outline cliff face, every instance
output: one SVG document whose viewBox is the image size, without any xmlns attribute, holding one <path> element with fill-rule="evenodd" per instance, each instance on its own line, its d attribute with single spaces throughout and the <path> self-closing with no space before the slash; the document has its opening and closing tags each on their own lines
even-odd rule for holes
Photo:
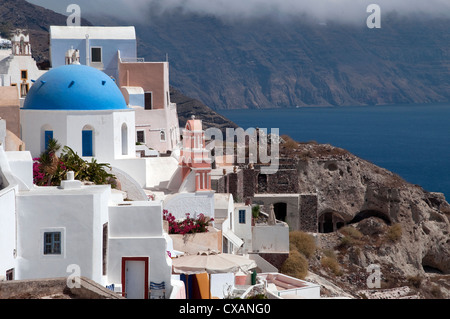
<svg viewBox="0 0 450 319">
<path fill-rule="evenodd" d="M 449 36 L 450 20 L 421 17 L 408 18 L 393 14 L 383 13 L 382 29 L 368 29 L 363 18 L 359 25 L 348 25 L 329 22 L 326 26 L 301 18 L 284 21 L 268 18 L 228 22 L 210 16 L 192 15 L 174 12 L 159 16 L 152 16 L 146 25 L 137 25 L 140 54 L 148 60 L 162 60 L 168 54 L 171 64 L 171 83 L 185 94 L 202 101 L 214 109 L 251 108 L 276 108 L 319 105 L 326 106 L 446 102 L 450 100 L 450 91 L 447 84 L 450 79 L 450 72 L 447 66 L 450 60 Z"/>
<path fill-rule="evenodd" d="M 346 151 L 329 145 L 300 144 L 293 156 L 297 159 L 300 192 L 312 192 L 318 195 L 318 214 L 333 213 L 344 221 L 347 226 L 331 233 L 318 235 L 318 240 L 322 248 L 329 248 L 339 252 L 339 260 L 344 273 L 337 280 L 341 282 L 352 283 L 351 288 L 366 289 L 367 267 L 372 264 L 380 265 L 385 286 L 390 287 L 409 284 L 412 278 L 426 278 L 430 272 L 450 275 L 450 206 L 441 193 L 429 193 L 417 185 L 409 184 L 393 173 L 361 159 Z M 347 232 L 349 226 L 361 232 L 350 240 Z M 450 276 L 444 276 L 446 283 L 443 287 L 443 292 L 449 293 Z"/>
</svg>

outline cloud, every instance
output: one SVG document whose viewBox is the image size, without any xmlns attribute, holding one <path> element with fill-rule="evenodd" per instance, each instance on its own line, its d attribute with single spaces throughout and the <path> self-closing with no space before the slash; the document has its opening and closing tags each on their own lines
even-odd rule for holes
<svg viewBox="0 0 450 319">
<path fill-rule="evenodd" d="M 368 4 L 378 4 L 384 13 L 392 11 L 407 15 L 413 13 L 424 15 L 438 15 L 450 17 L 450 0 L 444 0 L 322 0 L 131 0 L 28 0 L 28 1 L 54 10 L 63 13 L 69 4 L 74 3 L 79 4 L 84 12 L 91 14 L 109 15 L 126 19 L 147 19 L 151 11 L 157 14 L 175 9 L 188 13 L 208 14 L 223 18 L 239 19 L 269 15 L 280 16 L 305 16 L 322 21 L 330 20 L 351 22 L 363 20 L 369 15 L 366 11 Z"/>
</svg>

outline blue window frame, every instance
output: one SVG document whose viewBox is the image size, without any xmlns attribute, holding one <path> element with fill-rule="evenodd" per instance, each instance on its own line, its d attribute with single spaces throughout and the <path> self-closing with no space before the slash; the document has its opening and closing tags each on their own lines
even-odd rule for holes
<svg viewBox="0 0 450 319">
<path fill-rule="evenodd" d="M 45 150 L 48 148 L 49 141 L 52 139 L 53 139 L 53 131 L 46 131 L 44 132 Z"/>
<path fill-rule="evenodd" d="M 44 235 L 44 255 L 60 255 L 61 253 L 61 232 L 45 232 Z"/>
<path fill-rule="evenodd" d="M 239 210 L 239 223 L 241 224 L 245 224 L 246 222 L 246 210 Z"/>
<path fill-rule="evenodd" d="M 93 131 L 91 130 L 83 130 L 82 133 L 82 156 L 85 157 L 92 157 L 93 155 Z"/>
</svg>

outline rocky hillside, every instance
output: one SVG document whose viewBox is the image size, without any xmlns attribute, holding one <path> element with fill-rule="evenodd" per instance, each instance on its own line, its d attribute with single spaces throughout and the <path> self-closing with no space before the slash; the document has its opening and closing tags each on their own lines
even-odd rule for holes
<svg viewBox="0 0 450 319">
<path fill-rule="evenodd" d="M 0 26 L 2 33 L 8 34 L 8 32 L 17 28 L 26 29 L 30 32 L 30 38 L 33 56 L 37 63 L 42 65 L 48 67 L 49 53 L 49 33 L 50 25 L 65 25 L 66 23 L 67 17 L 65 16 L 39 6 L 33 5 L 24 0 L 0 0 Z M 87 20 L 82 19 L 82 25 L 91 25 Z"/>
<path fill-rule="evenodd" d="M 314 256 L 309 259 L 310 269 L 310 279 L 324 283 L 326 279 L 341 289 L 325 284 L 324 295 L 342 295 L 343 291 L 357 298 L 397 297 L 414 298 L 450 298 L 450 206 L 442 194 L 427 192 L 419 186 L 410 184 L 391 172 L 364 160 L 342 149 L 331 146 L 312 143 L 301 143 L 297 145 L 290 143 L 287 153 L 297 163 L 299 178 L 299 186 L 302 193 L 318 193 L 319 214 L 333 213 L 340 218 L 342 223 L 338 231 L 319 234 L 314 234 L 318 248 Z M 381 288 L 386 290 L 370 290 L 367 286 L 367 279 L 370 274 L 366 268 L 372 264 L 379 265 L 381 273 Z"/>
<path fill-rule="evenodd" d="M 237 128 L 238 126 L 233 122 L 216 112 L 211 109 L 200 101 L 195 99 L 193 99 L 184 95 L 175 88 L 171 87 L 170 94 L 170 98 L 172 102 L 177 104 L 177 110 L 180 126 L 180 128 L 184 128 L 188 119 L 189 120 L 194 114 L 198 119 L 201 119 L 203 124 L 203 128 L 206 129 L 213 127 L 218 128 L 225 133 L 226 128 Z"/>
<path fill-rule="evenodd" d="M 147 23 L 137 25 L 140 55 L 149 60 L 164 60 L 167 52 L 171 65 L 171 83 L 185 94 L 202 101 L 214 109 L 290 107 L 324 105 L 330 106 L 450 102 L 450 71 L 448 67 L 450 60 L 450 19 L 438 19 L 422 17 L 407 17 L 384 13 L 382 29 L 368 29 L 363 18 L 360 25 L 348 25 L 329 22 L 325 25 L 309 22 L 303 17 L 286 21 L 280 21 L 266 17 L 258 19 L 227 22 L 214 17 L 168 11 L 165 15 L 149 16 Z M 121 21 L 108 20 L 104 23 L 129 24 L 135 21 L 125 19 Z M 93 17 L 89 19 L 94 23 L 102 23 L 101 17 Z"/>
</svg>

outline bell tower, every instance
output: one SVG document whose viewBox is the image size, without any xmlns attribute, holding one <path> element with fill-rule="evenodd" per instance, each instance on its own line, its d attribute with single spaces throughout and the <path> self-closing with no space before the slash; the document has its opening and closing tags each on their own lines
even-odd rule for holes
<svg viewBox="0 0 450 319">
<path fill-rule="evenodd" d="M 16 56 L 31 56 L 31 47 L 30 43 L 29 32 L 25 30 L 18 29 L 13 32 L 13 33 L 11 41 L 12 43 L 12 54 Z"/>
</svg>

